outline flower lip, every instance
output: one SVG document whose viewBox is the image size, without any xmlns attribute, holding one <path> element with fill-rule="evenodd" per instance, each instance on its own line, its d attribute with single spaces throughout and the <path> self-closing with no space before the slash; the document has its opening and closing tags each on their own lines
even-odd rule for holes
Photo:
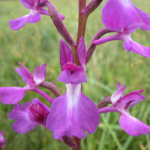
<svg viewBox="0 0 150 150">
<path fill-rule="evenodd" d="M 93 134 L 96 130 L 99 123 L 99 112 L 97 107 L 93 101 L 89 98 L 81 93 L 81 84 L 72 84 L 68 83 L 70 84 L 66 84 L 67 90 L 65 94 L 59 97 L 57 97 L 52 105 L 51 110 L 47 118 L 46 125 L 48 129 L 54 133 L 53 137 L 55 138 L 53 139 L 58 139 L 62 137 L 62 136 L 66 136 L 70 137 L 75 136 L 81 139 L 85 137 L 86 135 L 86 130 L 89 134 Z"/>
</svg>

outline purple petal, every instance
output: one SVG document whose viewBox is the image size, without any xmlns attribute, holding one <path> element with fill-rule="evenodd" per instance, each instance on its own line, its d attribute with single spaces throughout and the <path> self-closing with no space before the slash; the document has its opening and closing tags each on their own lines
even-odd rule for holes
<svg viewBox="0 0 150 150">
<path fill-rule="evenodd" d="M 15 87 L 1 87 L 0 90 L 0 101 L 4 104 L 15 104 L 22 100 L 22 99 L 24 96 L 26 92 L 27 91 L 23 88 Z"/>
<path fill-rule="evenodd" d="M 150 47 L 146 47 L 138 43 L 131 40 L 130 42 L 131 48 L 131 50 L 135 53 L 137 53 L 141 55 L 149 58 L 150 56 Z"/>
<path fill-rule="evenodd" d="M 15 106 L 9 115 L 9 118 L 16 121 L 16 122 L 12 124 L 12 129 L 16 132 L 20 132 L 18 133 L 23 134 L 29 131 L 29 130 L 33 130 L 37 124 L 33 122 L 29 119 L 28 112 L 29 111 L 28 108 L 31 103 L 32 102 L 27 102 L 23 104 L 21 108 L 21 105 L 17 104 Z"/>
<path fill-rule="evenodd" d="M 118 89 L 117 90 L 111 97 L 111 101 L 114 106 L 117 102 L 123 95 L 125 91 L 126 86 L 124 85 L 122 86 Z"/>
<path fill-rule="evenodd" d="M 19 63 L 22 68 L 23 69 L 19 68 L 16 68 L 16 70 L 20 76 L 21 76 L 25 83 L 26 83 L 30 85 L 30 84 L 34 84 L 34 82 L 33 77 L 31 73 L 25 66 L 20 63 Z"/>
<path fill-rule="evenodd" d="M 77 54 L 81 65 L 85 70 L 86 62 L 86 49 L 84 39 L 82 36 L 79 42 L 79 45 L 77 49 Z"/>
<path fill-rule="evenodd" d="M 41 15 L 40 14 L 36 14 L 38 15 L 31 16 L 28 21 L 28 23 L 34 23 L 38 22 L 41 18 Z"/>
<path fill-rule="evenodd" d="M 62 137 L 63 136 L 69 136 L 67 137 L 75 136 L 79 138 L 83 138 L 87 135 L 86 134 L 84 130 L 91 134 L 95 132 L 99 123 L 99 113 L 97 108 L 95 104 L 87 97 L 81 93 L 81 84 L 76 85 L 68 84 L 67 86 L 67 90 L 66 94 L 57 98 L 53 103 L 51 109 L 51 111 L 47 119 L 47 126 L 53 133 L 54 131 L 54 139 L 58 139 Z"/>
<path fill-rule="evenodd" d="M 74 58 L 70 48 L 69 47 L 65 42 L 63 39 L 60 41 L 60 61 L 61 67 L 67 63 L 70 63 L 74 64 Z"/>
<path fill-rule="evenodd" d="M 26 15 L 16 19 L 12 20 L 9 21 L 10 28 L 13 30 L 17 30 L 23 27 L 26 23 L 26 21 L 27 23 L 31 16 L 30 14 L 29 14 L 30 15 Z"/>
<path fill-rule="evenodd" d="M 102 19 L 103 23 L 106 27 L 115 31 L 120 31 L 125 28 L 130 32 L 138 28 L 138 27 L 142 27 L 144 29 L 149 29 L 150 21 L 149 22 L 150 17 L 144 12 L 139 9 L 132 4 L 130 0 L 108 0 L 105 5 L 102 11 Z M 148 24 L 147 26 L 145 25 Z"/>
<path fill-rule="evenodd" d="M 60 82 L 63 82 L 67 84 L 70 82 L 71 72 L 70 70 L 66 70 L 62 71 L 58 78 L 59 83 Z"/>
<path fill-rule="evenodd" d="M 29 9 L 33 9 L 34 5 L 34 1 L 30 0 L 20 0 L 20 1 L 25 7 Z"/>
<path fill-rule="evenodd" d="M 140 93 L 141 93 L 145 90 L 140 90 L 142 91 L 134 91 L 126 95 L 120 99 L 117 103 L 118 107 L 121 108 L 126 108 L 124 109 L 129 108 L 133 106 L 144 99 L 146 97 L 144 95 L 140 95 Z"/>
<path fill-rule="evenodd" d="M 46 74 L 46 64 L 44 64 L 39 66 L 34 70 L 33 74 L 34 82 L 37 84 L 35 85 L 39 85 L 45 80 Z"/>
<path fill-rule="evenodd" d="M 74 84 L 78 84 L 83 82 L 87 82 L 87 78 L 84 71 L 79 70 L 75 70 L 73 74 L 72 74 L 70 78 L 70 82 Z"/>
<path fill-rule="evenodd" d="M 150 133 L 150 127 L 139 120 L 133 117 L 129 114 L 122 114 L 119 120 L 119 122 L 123 130 L 125 130 L 126 133 L 132 136 L 138 136 L 142 134 L 145 135 L 149 133 Z"/>
</svg>

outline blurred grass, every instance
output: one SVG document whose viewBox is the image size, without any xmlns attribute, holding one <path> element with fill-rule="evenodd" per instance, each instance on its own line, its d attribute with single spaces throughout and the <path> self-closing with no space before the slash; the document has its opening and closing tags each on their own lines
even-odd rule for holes
<svg viewBox="0 0 150 150">
<path fill-rule="evenodd" d="M 14 1 L 0 1 L 0 17 L 1 15 L 0 27 L 0 86 L 24 86 L 24 83 L 21 78 L 16 72 L 15 70 L 18 66 L 18 62 L 20 62 L 27 66 L 32 73 L 36 66 L 47 62 L 47 75 L 46 80 L 52 82 L 54 81 L 57 86 L 59 86 L 62 93 L 65 93 L 65 86 L 63 83 L 57 82 L 57 78 L 61 71 L 59 63 L 59 43 L 61 36 L 56 31 L 51 20 L 48 16 L 42 16 L 42 20 L 35 24 L 27 24 L 21 29 L 13 32 L 9 27 L 9 20 L 18 18 L 30 12 L 22 6 L 20 2 Z M 119 41 L 113 41 L 97 47 L 95 52 L 87 67 L 87 73 L 88 83 L 84 84 L 83 93 L 90 97 L 96 104 L 107 95 L 111 95 L 116 89 L 116 83 L 119 81 L 127 86 L 126 93 L 134 90 L 146 89 L 143 93 L 146 97 L 144 101 L 139 103 L 131 109 L 131 114 L 149 125 L 150 125 L 150 120 L 149 116 L 150 112 L 150 69 L 150 61 L 149 59 L 125 50 L 122 45 L 123 43 Z M 110 113 L 106 114 L 102 114 L 101 117 L 100 124 L 95 134 L 89 135 L 82 141 L 81 145 L 83 150 L 150 150 L 150 140 L 149 135 L 146 136 L 142 135 L 138 137 L 132 137 L 126 134 L 121 128 L 118 122 L 119 120 L 119 114 L 115 113 Z M 32 150 L 30 149 L 38 150 L 45 150 L 49 149 L 54 150 L 65 150 L 69 148 L 58 140 L 54 140 L 50 131 L 39 126 L 37 126 L 34 130 L 22 135 L 19 134 L 12 131 L 11 125 L 13 121 L 8 119 L 8 115 L 14 106 L 0 104 L 0 130 L 4 130 L 7 141 L 6 150 Z M 64 0 L 58 1 L 52 0 L 59 12 L 66 16 L 64 22 L 74 40 L 76 40 L 78 15 L 77 1 L 71 0 Z M 87 47 L 95 33 L 103 26 L 101 22 L 101 11 L 103 4 L 88 18 L 87 31 L 85 36 L 86 46 Z M 132 38 L 136 41 L 146 46 L 150 46 L 149 32 L 138 29 L 135 33 L 132 34 Z M 136 5 L 145 11 L 150 14 L 150 10 L 149 8 L 150 2 L 147 0 L 143 1 L 139 0 L 140 1 L 132 0 Z M 37 97 L 44 102 L 47 103 L 44 99 L 37 94 L 30 92 L 29 91 L 21 102 L 21 104 L 34 98 Z"/>
</svg>

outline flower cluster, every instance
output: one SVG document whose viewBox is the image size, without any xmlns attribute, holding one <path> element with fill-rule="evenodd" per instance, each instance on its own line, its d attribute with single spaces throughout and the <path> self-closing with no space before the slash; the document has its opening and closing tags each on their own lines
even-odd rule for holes
<svg viewBox="0 0 150 150">
<path fill-rule="evenodd" d="M 129 110 L 130 108 L 136 104 L 144 99 L 145 97 L 146 96 L 140 94 L 145 90 L 137 91 L 133 91 L 128 94 L 124 96 L 123 95 L 125 91 L 126 86 L 125 85 L 121 86 L 120 83 L 117 83 L 117 90 L 111 97 L 111 102 L 113 106 L 114 107 L 106 107 L 99 110 L 100 113 L 113 112 L 117 112 L 121 113 L 121 118 L 120 116 L 119 122 L 123 130 L 125 130 L 125 132 L 132 136 L 138 136 L 142 134 L 146 135 L 146 134 L 150 133 L 150 127 L 145 124 L 134 117 L 130 115 Z"/>
<path fill-rule="evenodd" d="M 86 132 L 92 135 L 96 130 L 100 120 L 100 113 L 116 112 L 121 114 L 119 121 L 119 124 L 126 133 L 132 136 L 138 136 L 142 134 L 146 135 L 146 134 L 150 133 L 150 127 L 134 117 L 130 115 L 129 110 L 131 107 L 143 100 L 144 100 L 145 96 L 140 94 L 145 90 L 133 91 L 124 96 L 126 85 L 121 86 L 119 82 L 117 84 L 117 91 L 112 96 L 104 98 L 97 106 L 91 99 L 82 93 L 82 83 L 87 82 L 86 69 L 86 65 L 91 57 L 97 45 L 99 45 L 114 40 L 119 40 L 123 41 L 123 46 L 128 52 L 132 50 L 134 52 L 146 57 L 150 57 L 150 48 L 142 45 L 132 40 L 131 33 L 135 31 L 139 28 L 150 31 L 150 17 L 143 11 L 138 8 L 129 0 L 107 0 L 107 1 L 102 10 L 102 22 L 106 28 L 100 30 L 93 38 L 88 48 L 86 49 L 84 38 L 86 23 L 88 16 L 99 6 L 102 1 L 96 0 L 92 0 L 87 7 L 85 1 L 83 0 L 83 3 L 80 3 L 78 36 L 76 42 L 74 42 L 62 20 L 66 18 L 58 12 L 52 2 L 45 0 L 20 0 L 23 5 L 30 10 L 29 14 L 9 22 L 11 30 L 17 30 L 23 27 L 27 23 L 37 23 L 41 18 L 41 14 L 50 16 L 57 30 L 64 39 L 61 39 L 60 44 L 60 63 L 62 71 L 57 80 L 66 84 L 66 92 L 62 95 L 58 88 L 52 83 L 45 81 L 46 75 L 46 64 L 40 65 L 34 70 L 33 75 L 31 73 L 23 64 L 19 63 L 21 67 L 16 69 L 17 73 L 21 76 L 26 85 L 23 87 L 0 87 L 0 101 L 4 104 L 13 104 L 15 105 L 13 109 L 9 114 L 9 118 L 16 121 L 12 125 L 13 130 L 22 134 L 34 129 L 36 125 L 39 125 L 50 130 L 53 134 L 54 139 L 62 139 L 65 143 L 74 148 L 78 147 L 78 143 L 75 143 L 74 138 L 82 139 L 86 136 Z M 44 97 L 49 103 L 49 107 L 37 98 L 33 98 L 32 102 L 26 102 L 23 104 L 18 104 L 23 98 L 27 91 L 32 91 L 37 93 Z M 53 93 L 55 97 L 54 99 L 38 87 L 48 88 Z M 5 140 L 3 137 L 3 133 L 0 132 L 0 148 L 5 144 Z M 100 37 L 110 32 L 116 33 L 114 35 L 102 38 Z M 44 9 L 45 5 L 49 10 Z M 108 107 L 108 104 L 113 105 Z"/>
</svg>

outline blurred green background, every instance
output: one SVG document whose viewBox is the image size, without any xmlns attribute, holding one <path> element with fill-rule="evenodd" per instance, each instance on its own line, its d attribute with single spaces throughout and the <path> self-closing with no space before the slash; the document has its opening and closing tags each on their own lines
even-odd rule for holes
<svg viewBox="0 0 150 150">
<path fill-rule="evenodd" d="M 46 16 L 42 16 L 42 18 L 37 24 L 27 24 L 21 29 L 13 32 L 9 27 L 9 20 L 17 18 L 29 13 L 29 10 L 22 6 L 22 4 L 18 1 L 0 1 L 0 78 L 0 86 L 25 86 L 25 84 L 20 76 L 16 72 L 16 67 L 19 67 L 18 62 L 20 62 L 26 66 L 32 73 L 38 64 L 39 65 L 47 62 L 47 72 L 46 81 L 54 82 L 58 86 L 59 86 L 62 93 L 65 93 L 65 84 L 57 82 L 58 75 L 60 74 L 61 70 L 59 62 L 59 42 L 61 38 L 53 24 L 50 17 Z M 128 53 L 123 47 L 123 42 L 119 41 L 113 41 L 97 47 L 95 52 L 87 67 L 87 74 L 88 82 L 83 85 L 83 93 L 92 99 L 96 104 L 107 95 L 110 96 L 116 89 L 116 84 L 119 80 L 122 85 L 126 83 L 126 94 L 131 91 L 145 89 L 143 93 L 146 97 L 144 101 L 131 108 L 131 114 L 149 125 L 150 125 L 150 59 L 131 52 Z M 120 114 L 116 113 L 109 113 L 105 114 L 101 114 L 100 123 L 95 134 L 89 135 L 84 139 L 83 139 L 81 144 L 82 150 L 150 150 L 150 139 L 149 135 L 142 135 L 138 137 L 132 137 L 126 134 L 121 128 L 118 122 Z M 14 106 L 10 105 L 4 105 L 0 103 L 0 130 L 4 131 L 7 142 L 6 150 L 60 150 L 69 150 L 69 148 L 63 143 L 58 140 L 54 140 L 50 131 L 39 126 L 37 126 L 34 130 L 22 135 L 19 134 L 12 131 L 11 124 L 15 121 L 9 120 L 8 115 Z M 66 16 L 64 22 L 74 40 L 76 40 L 77 33 L 78 9 L 78 0 L 51 0 L 61 14 Z M 87 48 L 92 38 L 95 34 L 103 26 L 101 22 L 101 10 L 105 2 L 92 14 L 90 16 L 88 20 L 85 38 Z M 143 45 L 150 46 L 150 32 L 139 29 L 134 33 L 132 34 L 132 38 Z M 150 14 L 150 2 L 147 0 L 133 0 L 134 3 L 140 8 Z M 38 97 L 42 101 L 50 106 L 45 100 L 37 94 L 32 92 L 28 92 L 20 103 L 21 104 L 27 101 L 31 101 L 34 97 Z M 87 4 L 91 1 L 87 0 Z M 50 92 L 46 90 L 46 92 L 50 94 Z"/>
</svg>

